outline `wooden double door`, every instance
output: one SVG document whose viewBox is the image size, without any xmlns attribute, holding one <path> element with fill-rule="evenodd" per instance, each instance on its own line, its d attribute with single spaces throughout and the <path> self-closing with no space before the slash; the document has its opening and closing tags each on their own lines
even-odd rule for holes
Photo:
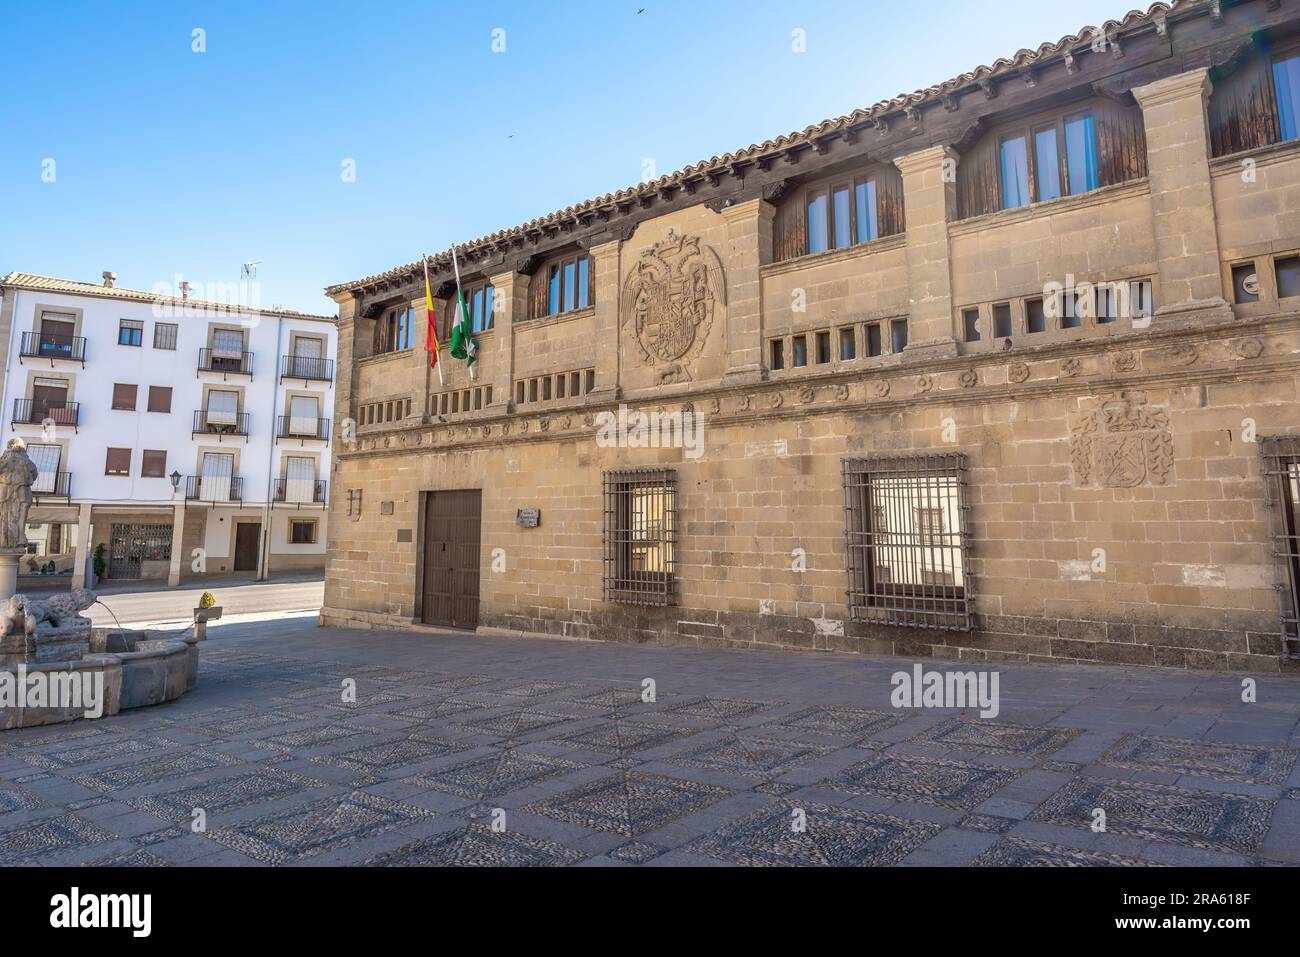
<svg viewBox="0 0 1300 957">
<path fill-rule="evenodd" d="M 427 624 L 466 629 L 476 628 L 479 620 L 481 489 L 426 492 L 422 538 L 423 560 L 421 620 Z"/>
</svg>

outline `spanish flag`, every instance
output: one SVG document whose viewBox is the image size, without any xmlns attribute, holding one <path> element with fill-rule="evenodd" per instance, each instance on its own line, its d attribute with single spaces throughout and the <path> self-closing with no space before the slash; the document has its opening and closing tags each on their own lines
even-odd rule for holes
<svg viewBox="0 0 1300 957">
<path fill-rule="evenodd" d="M 442 370 L 438 363 L 438 354 L 439 350 L 437 328 L 434 306 L 429 277 L 426 254 L 423 261 L 426 290 L 427 325 L 426 347 L 430 355 L 430 367 L 438 367 L 440 384 L 443 380 Z"/>
</svg>

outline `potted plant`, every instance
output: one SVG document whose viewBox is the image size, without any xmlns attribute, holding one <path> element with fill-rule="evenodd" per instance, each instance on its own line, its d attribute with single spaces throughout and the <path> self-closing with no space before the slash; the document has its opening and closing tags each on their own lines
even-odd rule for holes
<svg viewBox="0 0 1300 957">
<path fill-rule="evenodd" d="M 93 557 L 93 570 L 97 580 L 104 578 L 107 566 L 105 556 L 106 547 L 104 543 L 100 543 L 95 549 Z"/>
<path fill-rule="evenodd" d="M 222 608 L 217 605 L 215 597 L 211 592 L 205 590 L 198 601 L 198 607 L 194 609 L 195 637 L 199 640 L 206 640 L 206 623 L 222 618 Z"/>
</svg>

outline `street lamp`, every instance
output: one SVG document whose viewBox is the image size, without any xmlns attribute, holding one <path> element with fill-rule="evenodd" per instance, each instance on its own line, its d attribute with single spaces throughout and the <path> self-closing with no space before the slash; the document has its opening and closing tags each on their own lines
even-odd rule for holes
<svg viewBox="0 0 1300 957">
<path fill-rule="evenodd" d="M 181 476 L 179 472 L 174 470 L 169 477 L 174 491 L 178 489 Z"/>
</svg>

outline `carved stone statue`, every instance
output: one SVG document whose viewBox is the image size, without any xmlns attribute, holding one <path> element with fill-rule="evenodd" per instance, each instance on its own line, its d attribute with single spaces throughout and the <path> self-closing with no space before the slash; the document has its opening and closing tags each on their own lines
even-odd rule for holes
<svg viewBox="0 0 1300 957">
<path fill-rule="evenodd" d="M 13 438 L 8 443 L 5 451 L 0 456 L 0 549 L 16 550 L 25 548 L 27 544 L 25 529 L 28 515 L 32 502 L 32 486 L 38 476 L 38 470 L 27 455 L 25 442 L 19 438 Z"/>
</svg>

